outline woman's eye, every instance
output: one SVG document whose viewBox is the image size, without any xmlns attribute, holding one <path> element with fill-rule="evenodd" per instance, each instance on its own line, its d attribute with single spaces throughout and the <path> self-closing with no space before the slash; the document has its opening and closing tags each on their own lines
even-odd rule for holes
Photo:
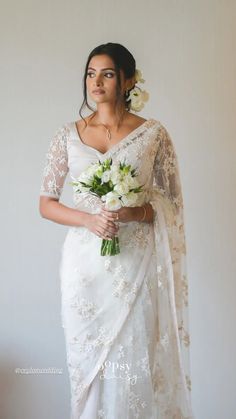
<svg viewBox="0 0 236 419">
<path fill-rule="evenodd" d="M 107 78 L 112 78 L 113 77 L 113 73 L 109 72 L 104 74 L 105 76 L 109 75 L 112 76 Z M 94 73 L 90 72 L 88 72 L 87 75 L 88 76 L 94 75 Z"/>
</svg>

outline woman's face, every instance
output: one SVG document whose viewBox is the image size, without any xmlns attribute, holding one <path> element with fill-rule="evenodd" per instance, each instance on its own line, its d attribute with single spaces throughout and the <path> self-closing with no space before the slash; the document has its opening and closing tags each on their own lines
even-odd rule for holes
<svg viewBox="0 0 236 419">
<path fill-rule="evenodd" d="M 93 101 L 98 103 L 109 102 L 113 103 L 115 99 L 116 95 L 116 89 L 117 77 L 115 71 L 114 63 L 110 57 L 104 54 L 105 55 L 96 55 L 90 60 L 87 72 L 86 78 L 86 82 L 87 92 Z M 120 71 L 121 83 L 121 90 L 124 94 L 126 84 L 124 79 L 124 75 L 122 70 Z M 100 90 L 97 92 L 93 91 L 95 90 Z"/>
</svg>

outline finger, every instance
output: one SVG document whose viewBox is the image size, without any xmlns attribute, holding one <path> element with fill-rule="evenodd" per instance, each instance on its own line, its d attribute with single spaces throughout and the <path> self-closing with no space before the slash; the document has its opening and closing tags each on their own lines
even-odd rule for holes
<svg viewBox="0 0 236 419">
<path fill-rule="evenodd" d="M 110 217 L 109 213 L 102 211 L 101 211 L 100 215 L 101 214 L 103 218 L 108 219 L 110 219 Z"/>
<path fill-rule="evenodd" d="M 117 214 L 119 214 L 118 210 L 116 211 L 111 211 L 107 209 L 104 207 L 102 207 L 101 212 L 103 214 L 109 217 L 110 215 L 111 217 L 116 219 L 117 218 Z"/>
<path fill-rule="evenodd" d="M 101 221 L 102 221 L 102 225 L 106 227 L 112 227 L 117 228 L 117 224 L 113 221 L 115 221 L 114 218 L 109 217 L 105 216 L 102 216 Z"/>
<path fill-rule="evenodd" d="M 113 235 L 117 233 L 119 229 L 119 228 L 120 227 L 115 224 L 111 222 L 105 222 L 107 223 L 102 223 L 102 226 L 100 223 L 99 227 L 103 230 L 103 232 L 107 233 L 111 235 Z"/>
<path fill-rule="evenodd" d="M 102 207 L 101 210 L 100 214 L 101 213 L 107 215 L 108 215 L 112 212 L 110 211 L 104 207 Z"/>
<path fill-rule="evenodd" d="M 102 230 L 101 229 L 97 230 L 99 237 L 101 237 L 103 239 L 112 240 L 112 234 L 109 234 L 106 230 Z"/>
<path fill-rule="evenodd" d="M 102 208 L 101 211 L 102 214 L 109 215 L 113 212 L 108 210 L 109 209 Z"/>
<path fill-rule="evenodd" d="M 105 216 L 106 217 L 110 220 L 114 221 L 118 221 L 119 217 L 119 213 L 116 211 L 117 212 L 112 211 L 108 211 L 103 213 Z"/>
</svg>

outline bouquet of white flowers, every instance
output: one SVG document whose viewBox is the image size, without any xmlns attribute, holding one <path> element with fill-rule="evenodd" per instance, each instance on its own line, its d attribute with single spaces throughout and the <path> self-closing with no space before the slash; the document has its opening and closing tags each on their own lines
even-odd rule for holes
<svg viewBox="0 0 236 419">
<path fill-rule="evenodd" d="M 134 206 L 137 200 L 137 193 L 142 191 L 142 187 L 145 185 L 138 185 L 136 170 L 130 166 L 120 162 L 112 163 L 112 157 L 101 162 L 92 163 L 84 172 L 82 172 L 76 181 L 70 182 L 74 187 L 74 191 L 80 193 L 85 192 L 89 192 L 101 198 L 102 201 L 106 203 L 106 208 L 110 210 L 116 210 L 124 206 Z M 115 255 L 120 253 L 119 240 L 116 236 L 111 239 L 113 240 L 104 239 L 102 240 L 101 251 L 101 255 Z"/>
</svg>

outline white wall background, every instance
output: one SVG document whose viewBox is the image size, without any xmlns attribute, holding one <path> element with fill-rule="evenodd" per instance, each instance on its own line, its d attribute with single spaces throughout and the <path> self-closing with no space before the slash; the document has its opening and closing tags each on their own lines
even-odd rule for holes
<svg viewBox="0 0 236 419">
<path fill-rule="evenodd" d="M 61 247 L 68 227 L 42 219 L 38 211 L 39 191 L 45 155 L 51 137 L 57 128 L 65 122 L 79 119 L 78 111 L 82 102 L 82 74 L 88 54 L 95 46 L 109 41 L 123 43 L 133 54 L 146 80 L 145 89 L 150 92 L 150 100 L 140 116 L 158 118 L 167 128 L 175 144 L 179 160 L 185 206 L 186 237 L 187 241 L 190 315 L 192 386 L 192 400 L 196 419 L 232 419 L 236 417 L 235 394 L 236 378 L 235 345 L 236 341 L 235 314 L 236 223 L 235 218 L 236 165 L 235 156 L 236 57 L 235 52 L 236 22 L 236 2 L 232 0 L 132 0 L 110 1 L 60 0 L 42 1 L 25 0 L 8 2 L 1 0 L 0 32 L 1 56 L 0 70 L 1 96 L 1 231 L 0 364 L 0 386 L 2 419 L 69 419 L 69 380 L 67 374 L 63 331 L 60 321 L 60 296 L 58 270 Z M 15 374 L 16 368 L 62 368 L 62 374 Z M 62 197 L 62 203 L 71 204 L 71 192 L 67 179 Z"/>
</svg>

